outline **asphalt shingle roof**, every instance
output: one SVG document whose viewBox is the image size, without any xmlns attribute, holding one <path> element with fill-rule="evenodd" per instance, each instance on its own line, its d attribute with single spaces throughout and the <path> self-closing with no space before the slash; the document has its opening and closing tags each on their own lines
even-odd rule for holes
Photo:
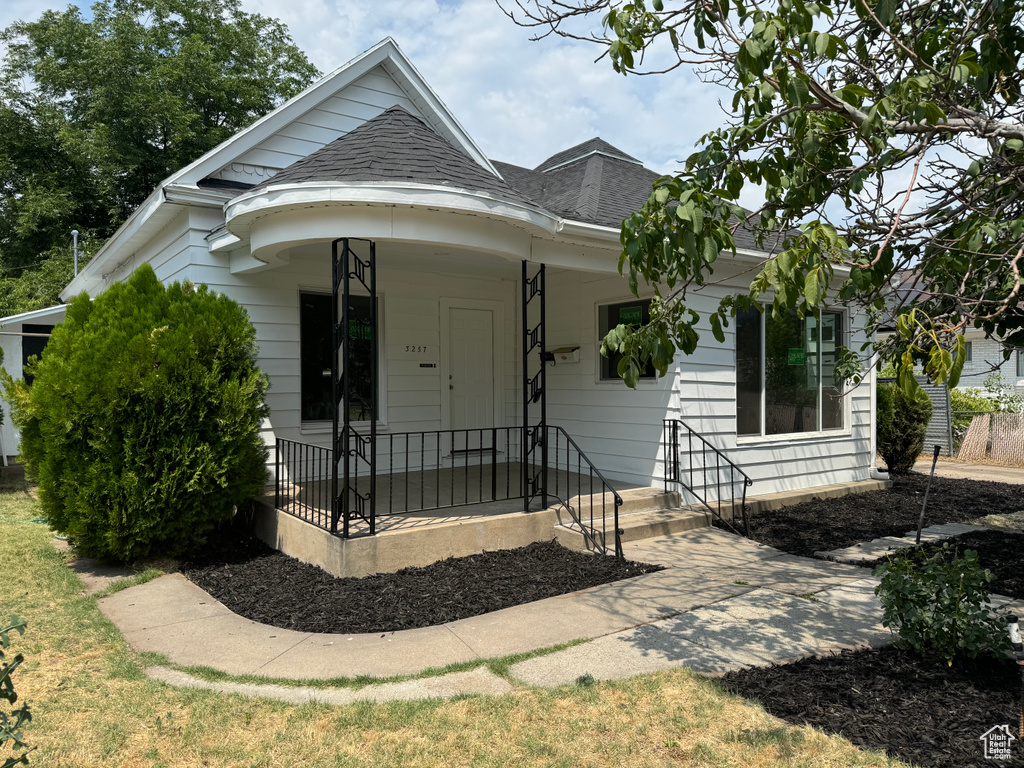
<svg viewBox="0 0 1024 768">
<path fill-rule="evenodd" d="M 583 158 L 593 153 L 602 153 L 632 162 L 637 165 L 642 165 L 640 161 L 601 139 L 596 137 L 587 141 L 555 154 L 537 166 L 535 170 L 542 172 L 550 171 L 565 163 Z"/>
<path fill-rule="evenodd" d="M 502 162 L 493 163 L 503 178 L 498 178 L 433 131 L 427 124 L 396 105 L 252 188 L 257 191 L 270 185 L 307 182 L 338 182 L 407 181 L 483 192 L 511 202 L 532 204 L 567 220 L 616 228 L 645 203 L 659 174 L 644 167 L 639 161 L 600 138 L 594 138 L 551 156 L 533 170 Z M 742 226 L 735 233 L 736 246 L 757 251 L 752 231 Z M 210 186 L 218 185 L 219 180 L 208 179 Z"/>
<path fill-rule="evenodd" d="M 258 190 L 272 185 L 303 182 L 358 181 L 405 181 L 451 187 L 492 194 L 508 201 L 526 203 L 530 200 L 458 150 L 424 123 L 399 106 L 395 106 L 277 173 L 253 189 Z"/>
</svg>

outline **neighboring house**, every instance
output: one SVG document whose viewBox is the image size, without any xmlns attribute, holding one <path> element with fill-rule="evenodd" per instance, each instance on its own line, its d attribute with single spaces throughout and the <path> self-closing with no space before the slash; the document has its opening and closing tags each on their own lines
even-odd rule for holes
<svg viewBox="0 0 1024 768">
<path fill-rule="evenodd" d="M 347 64 L 160 184 L 64 291 L 65 300 L 85 290 L 93 296 L 147 262 L 162 280 L 204 283 L 244 305 L 257 329 L 260 365 L 270 378 L 267 442 L 297 455 L 324 457 L 332 444 L 332 262 L 346 244 L 367 264 L 375 247 L 375 299 L 350 279 L 347 317 L 352 391 L 341 410 L 355 432 L 340 430 L 339 443 L 368 461 L 352 471 L 365 476 L 371 453 L 393 488 L 416 470 L 460 465 L 473 468 L 499 455 L 515 464 L 524 423 L 558 425 L 602 474 L 617 482 L 660 486 L 664 472 L 664 419 L 682 419 L 751 476 L 760 494 L 869 479 L 873 468 L 872 386 L 842 394 L 831 372 L 838 347 L 864 342 L 861 320 L 845 309 L 825 312 L 820 319 L 774 321 L 755 312 L 732 322 L 721 345 L 707 328 L 694 355 L 680 356 L 664 379 L 648 372 L 632 392 L 615 375 L 615 361 L 600 357 L 600 339 L 612 326 L 645 320 L 651 291 L 634 298 L 617 270 L 620 222 L 645 201 L 658 175 L 618 148 L 597 138 L 558 153 L 531 169 L 489 160 L 389 38 Z M 737 257 L 718 260 L 714 283 L 689 293 L 696 310 L 709 311 L 726 295 L 747 290 L 750 267 L 763 256 L 740 230 Z M 481 473 L 479 483 L 515 486 L 520 479 Z M 570 452 L 570 443 L 549 439 L 550 461 Z M 277 455 L 273 469 L 295 473 L 291 458 Z M 540 460 L 535 439 L 527 438 L 533 463 Z M 339 272 L 337 301 L 345 296 Z M 541 366 L 541 351 L 554 358 Z"/>
<path fill-rule="evenodd" d="M 63 322 L 65 309 L 65 305 L 57 305 L 0 319 L 0 347 L 3 353 L 3 368 L 15 378 L 24 377 L 30 381 L 23 368 L 30 358 L 41 355 L 54 325 Z M 0 453 L 6 462 L 17 454 L 19 435 L 11 420 L 9 404 L 5 402 L 2 424 L 0 428 Z"/>
<path fill-rule="evenodd" d="M 977 388 L 984 389 L 986 379 L 995 373 L 1002 378 L 1002 384 L 1024 395 L 1024 349 L 1011 350 L 1009 358 L 1004 357 L 1005 346 L 996 338 L 986 338 L 984 331 L 974 328 L 969 328 L 964 331 L 966 346 L 966 359 L 957 389 Z M 923 291 L 918 282 L 918 273 L 911 269 L 898 274 L 895 288 L 886 299 L 891 313 L 896 313 L 897 307 L 910 308 Z M 895 326 L 891 324 L 882 327 L 878 334 L 879 339 L 884 339 L 894 334 Z"/>
<path fill-rule="evenodd" d="M 976 388 L 985 389 L 985 380 L 995 373 L 1000 376 L 1004 385 L 1014 388 L 1019 393 L 1024 394 L 1024 348 L 1012 351 L 1009 359 L 1004 361 L 1004 346 L 995 339 L 986 339 L 983 331 L 976 329 L 968 329 L 964 334 L 967 346 L 966 357 L 958 388 Z"/>
</svg>

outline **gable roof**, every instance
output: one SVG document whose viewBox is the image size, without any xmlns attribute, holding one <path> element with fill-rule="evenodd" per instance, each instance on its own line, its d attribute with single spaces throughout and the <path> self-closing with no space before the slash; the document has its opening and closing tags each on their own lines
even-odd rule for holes
<svg viewBox="0 0 1024 768">
<path fill-rule="evenodd" d="M 532 201 L 458 150 L 419 119 L 400 106 L 395 106 L 277 173 L 269 179 L 253 187 L 254 191 L 281 184 L 293 184 L 307 182 L 411 182 L 451 187 L 492 194 L 511 201 L 527 203 Z"/>
<path fill-rule="evenodd" d="M 412 103 L 424 114 L 432 128 L 453 146 L 497 176 L 497 172 L 491 162 L 417 71 L 392 38 L 388 37 L 311 85 L 300 93 L 191 163 L 165 178 L 128 218 L 60 295 L 68 298 L 84 290 L 91 290 L 102 284 L 104 273 L 111 271 L 111 262 L 118 253 L 132 252 L 144 244 L 180 211 L 172 202 L 199 203 L 220 207 L 238 188 L 219 187 L 209 179 L 217 171 L 256 147 L 263 141 L 375 68 L 380 67 L 408 94 Z"/>
</svg>

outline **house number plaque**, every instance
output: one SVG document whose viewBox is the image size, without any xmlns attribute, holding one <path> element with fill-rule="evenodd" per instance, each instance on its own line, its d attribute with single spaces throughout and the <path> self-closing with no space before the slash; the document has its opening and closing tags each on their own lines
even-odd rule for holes
<svg viewBox="0 0 1024 768">
<path fill-rule="evenodd" d="M 430 345 L 416 345 L 408 344 L 402 346 L 403 354 L 407 356 L 424 357 L 437 357 L 437 350 L 436 346 Z"/>
</svg>

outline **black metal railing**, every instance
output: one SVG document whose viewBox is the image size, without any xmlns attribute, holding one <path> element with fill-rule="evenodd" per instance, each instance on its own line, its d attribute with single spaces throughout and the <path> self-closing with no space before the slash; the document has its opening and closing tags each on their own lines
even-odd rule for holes
<svg viewBox="0 0 1024 768">
<path fill-rule="evenodd" d="M 378 475 L 354 474 L 348 478 L 353 494 L 369 498 L 372 483 L 376 502 L 373 510 L 365 510 L 371 519 L 524 498 L 524 479 L 543 474 L 536 451 L 523 464 L 522 427 L 495 427 L 478 429 L 420 431 L 378 435 L 375 465 Z M 561 426 L 548 426 L 545 431 L 548 460 L 546 479 L 547 495 L 540 503 L 541 507 L 555 502 L 569 515 L 590 550 L 622 557 L 621 534 L 618 524 L 621 496 Z M 377 530 L 374 524 L 365 532 L 331 524 L 333 470 L 331 449 L 278 438 L 276 461 L 275 507 L 324 529 L 345 536 Z"/>
<path fill-rule="evenodd" d="M 549 425 L 546 430 L 548 464 L 547 495 L 556 499 L 561 507 L 568 513 L 583 536 L 590 550 L 623 558 L 621 537 L 622 531 L 619 527 L 619 510 L 623 502 L 619 494 L 563 428 Z"/>
<path fill-rule="evenodd" d="M 331 530 L 331 513 L 334 495 L 332 489 L 332 451 L 328 448 L 278 438 L 276 442 L 275 475 L 275 505 L 277 509 L 287 512 L 326 530 Z"/>
<path fill-rule="evenodd" d="M 670 485 L 677 485 L 689 492 L 715 518 L 739 535 L 738 529 L 733 525 L 738 510 L 742 516 L 745 536 L 749 536 L 749 523 L 747 514 L 746 493 L 754 481 L 722 452 L 682 421 L 674 419 L 665 419 L 663 425 L 663 442 L 665 491 L 675 490 Z M 722 513 L 728 510 L 728 518 Z M 686 467 L 682 464 L 685 455 Z"/>
<path fill-rule="evenodd" d="M 520 498 L 522 494 L 517 465 L 520 454 L 521 427 L 493 427 L 476 429 L 457 429 L 394 433 L 380 436 L 378 442 L 378 515 L 402 514 Z"/>
</svg>

